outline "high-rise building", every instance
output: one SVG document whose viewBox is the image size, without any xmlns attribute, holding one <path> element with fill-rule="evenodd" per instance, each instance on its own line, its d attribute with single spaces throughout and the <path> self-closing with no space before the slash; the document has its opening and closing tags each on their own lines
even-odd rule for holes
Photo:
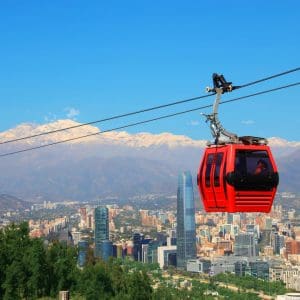
<svg viewBox="0 0 300 300">
<path fill-rule="evenodd" d="M 167 235 L 165 233 L 161 232 L 157 232 L 156 236 L 156 240 L 161 244 L 159 245 L 167 245 Z"/>
<path fill-rule="evenodd" d="M 247 262 L 245 260 L 241 260 L 239 261 L 238 261 L 234 263 L 235 275 L 238 276 L 245 276 L 247 268 Z"/>
<path fill-rule="evenodd" d="M 101 241 L 101 257 L 104 261 L 108 261 L 109 257 L 113 256 L 113 246 L 111 241 L 109 240 L 105 240 Z"/>
<path fill-rule="evenodd" d="M 144 238 L 144 235 L 139 233 L 134 233 L 133 236 L 133 248 L 132 255 L 135 261 L 146 261 L 149 259 L 144 256 L 147 256 L 147 252 L 146 248 L 148 247 L 144 247 L 144 254 L 143 251 L 143 245 L 147 245 L 150 243 L 151 239 L 147 238 Z"/>
<path fill-rule="evenodd" d="M 96 208 L 95 209 L 94 215 L 95 225 L 94 235 L 95 243 L 95 256 L 106 260 L 108 257 L 112 255 L 112 245 L 110 241 L 109 240 L 109 214 L 108 209 L 104 206 L 100 206 Z"/>
<path fill-rule="evenodd" d="M 288 258 L 288 255 L 296 255 L 294 254 L 299 255 L 300 253 L 300 241 L 298 241 L 290 239 L 286 243 L 286 254 Z"/>
<path fill-rule="evenodd" d="M 152 240 L 148 245 L 147 254 L 148 258 L 147 259 L 148 263 L 156 263 L 158 262 L 157 251 L 158 247 L 162 245 L 159 241 L 155 240 Z"/>
<path fill-rule="evenodd" d="M 176 246 L 161 246 L 157 248 L 157 261 L 160 266 L 162 269 L 170 265 L 175 265 L 176 263 Z"/>
<path fill-rule="evenodd" d="M 255 243 L 257 244 L 260 237 L 260 235 L 259 226 L 252 224 L 247 224 L 246 227 L 246 233 L 249 234 L 253 234 L 254 236 Z"/>
<path fill-rule="evenodd" d="M 234 252 L 235 256 L 239 256 L 252 257 L 257 256 L 258 252 L 258 249 L 257 244 L 255 240 L 255 238 L 253 234 L 248 234 L 244 233 L 246 234 L 240 234 L 236 236 L 235 241 L 234 248 Z"/>
<path fill-rule="evenodd" d="M 104 206 L 100 206 L 96 208 L 95 209 L 94 215 L 95 225 L 95 242 L 98 240 L 104 240 L 109 239 L 109 220 L 108 209 Z"/>
<path fill-rule="evenodd" d="M 281 235 L 277 232 L 272 232 L 271 237 L 271 245 L 273 248 L 274 254 L 280 254 L 280 250 L 284 247 L 284 236 Z"/>
<path fill-rule="evenodd" d="M 141 249 L 142 247 L 142 241 L 144 237 L 143 234 L 138 233 L 134 233 L 133 236 L 133 257 L 135 261 L 141 261 L 142 257 Z"/>
<path fill-rule="evenodd" d="M 185 269 L 188 260 L 196 258 L 196 241 L 195 218 L 195 208 L 193 190 L 192 177 L 190 172 L 184 172 L 179 175 L 178 181 L 177 200 L 177 268 Z"/>
<path fill-rule="evenodd" d="M 229 224 L 233 224 L 233 214 L 231 213 L 226 212 L 226 223 Z"/>
<path fill-rule="evenodd" d="M 252 261 L 254 262 L 249 262 L 249 267 L 251 276 L 258 278 L 265 279 L 265 280 L 269 279 L 269 263 L 265 261 Z"/>
<path fill-rule="evenodd" d="M 88 249 L 89 245 L 88 246 L 88 241 L 84 240 L 80 240 L 78 243 L 78 258 L 77 262 L 79 267 L 83 267 L 85 265 L 87 256 Z"/>
<path fill-rule="evenodd" d="M 177 245 L 176 230 L 172 229 L 168 229 L 167 232 L 168 237 L 167 238 L 167 246 L 173 245 Z"/>
</svg>

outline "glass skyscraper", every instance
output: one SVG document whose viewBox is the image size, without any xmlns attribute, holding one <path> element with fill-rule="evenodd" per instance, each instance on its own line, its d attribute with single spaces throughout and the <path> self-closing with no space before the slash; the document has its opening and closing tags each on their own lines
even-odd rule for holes
<svg viewBox="0 0 300 300">
<path fill-rule="evenodd" d="M 80 240 L 78 243 L 78 258 L 77 262 L 79 267 L 83 267 L 85 265 L 86 261 L 87 254 L 89 245 L 87 240 Z"/>
<path fill-rule="evenodd" d="M 96 257 L 100 257 L 105 260 L 107 260 L 109 256 L 112 256 L 112 244 L 109 240 L 109 215 L 108 208 L 104 206 L 100 206 L 96 208 L 95 209 L 94 215 L 95 225 L 95 232 L 94 236 L 95 242 L 95 255 Z"/>
<path fill-rule="evenodd" d="M 187 260 L 196 258 L 196 240 L 195 217 L 195 209 L 193 189 L 192 178 L 190 172 L 184 172 L 179 175 L 178 181 L 177 200 L 177 267 L 179 268 L 186 269 Z"/>
<path fill-rule="evenodd" d="M 237 256 L 254 257 L 258 255 L 258 251 L 257 242 L 254 235 L 252 234 L 247 233 L 243 233 L 238 235 L 235 237 L 234 251 L 234 255 Z"/>
</svg>

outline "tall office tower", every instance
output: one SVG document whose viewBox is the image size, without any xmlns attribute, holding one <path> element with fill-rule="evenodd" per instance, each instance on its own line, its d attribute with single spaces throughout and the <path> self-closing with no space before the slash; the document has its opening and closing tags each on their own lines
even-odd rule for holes
<svg viewBox="0 0 300 300">
<path fill-rule="evenodd" d="M 226 224 L 233 224 L 233 214 L 231 213 L 226 212 Z"/>
<path fill-rule="evenodd" d="M 193 189 L 192 178 L 190 172 L 184 172 L 179 175 L 178 181 L 177 200 L 177 267 L 182 269 L 186 269 L 186 264 L 188 260 L 196 258 L 196 241 L 195 218 L 195 206 L 194 202 Z"/>
<path fill-rule="evenodd" d="M 247 262 L 243 260 L 239 260 L 241 261 L 238 261 L 234 263 L 235 275 L 238 276 L 245 276 L 247 267 Z"/>
<path fill-rule="evenodd" d="M 134 260 L 137 261 L 143 261 L 144 257 L 145 256 L 146 256 L 147 251 L 145 247 L 145 245 L 148 245 L 152 239 L 148 238 L 144 238 L 144 235 L 140 233 L 134 233 L 133 236 L 133 244 L 132 255 Z M 144 247 L 144 255 L 143 252 L 143 245 Z M 147 258 L 144 259 L 147 260 Z"/>
<path fill-rule="evenodd" d="M 133 236 L 133 257 L 135 261 L 141 261 L 142 259 L 142 251 L 141 253 L 142 246 L 142 242 L 144 238 L 143 234 L 138 233 L 134 233 Z"/>
<path fill-rule="evenodd" d="M 259 227 L 258 225 L 250 224 L 246 224 L 246 233 L 251 234 L 255 235 L 254 236 L 255 241 L 257 244 L 260 237 L 260 232 Z"/>
<path fill-rule="evenodd" d="M 101 257 L 102 259 L 106 259 L 110 256 L 112 255 L 112 245 L 109 241 L 109 213 L 108 209 L 104 206 L 100 206 L 96 208 L 95 209 L 94 215 L 95 225 L 94 235 L 95 241 L 95 256 L 97 257 Z"/>
<path fill-rule="evenodd" d="M 158 262 L 157 251 L 158 247 L 162 245 L 159 241 L 155 240 L 151 240 L 148 245 L 147 254 L 148 258 L 147 259 L 148 263 L 156 263 Z"/>
<path fill-rule="evenodd" d="M 87 254 L 89 245 L 87 240 L 80 240 L 78 243 L 78 257 L 77 262 L 79 267 L 83 267 L 85 265 L 86 261 Z"/>
<path fill-rule="evenodd" d="M 265 220 L 265 230 L 272 230 L 272 218 L 268 217 L 266 217 Z"/>
<path fill-rule="evenodd" d="M 284 237 L 285 236 L 281 235 L 277 232 L 272 232 L 271 235 L 271 245 L 273 248 L 274 254 L 280 254 L 280 249 L 284 247 L 284 241 L 285 243 Z"/>
<path fill-rule="evenodd" d="M 234 252 L 235 256 L 239 256 L 254 257 L 258 255 L 258 249 L 257 244 L 255 240 L 255 238 L 253 234 L 249 234 L 245 233 L 246 234 L 240 234 L 236 236 L 235 241 L 234 248 Z"/>
</svg>

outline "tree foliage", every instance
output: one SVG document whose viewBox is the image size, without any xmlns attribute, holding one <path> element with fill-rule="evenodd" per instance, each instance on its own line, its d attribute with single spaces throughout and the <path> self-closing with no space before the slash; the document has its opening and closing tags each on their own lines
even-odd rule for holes
<svg viewBox="0 0 300 300">
<path fill-rule="evenodd" d="M 30 239 L 28 224 L 22 223 L 18 225 L 13 224 L 0 231 L 0 299 L 8 300 L 29 299 L 48 299 L 48 297 L 56 298 L 60 290 L 70 290 L 73 299 L 80 299 L 93 300 L 104 299 L 127 300 L 148 300 L 163 299 L 167 300 L 186 299 L 215 299 L 211 292 L 217 292 L 222 298 L 241 299 L 240 292 L 218 286 L 218 282 L 226 282 L 241 288 L 243 292 L 243 299 L 255 300 L 260 298 L 254 293 L 244 291 L 253 289 L 272 294 L 280 294 L 286 291 L 282 283 L 270 283 L 250 277 L 237 277 L 230 274 L 219 274 L 206 283 L 201 281 L 196 275 L 189 286 L 181 286 L 182 281 L 186 278 L 183 274 L 173 271 L 178 278 L 177 283 L 171 275 L 166 276 L 157 264 L 144 264 L 127 259 L 110 259 L 107 263 L 94 258 L 91 251 L 88 252 L 86 265 L 81 269 L 77 267 L 77 248 L 54 242 L 46 246 L 41 239 Z"/>
<path fill-rule="evenodd" d="M 152 291 L 150 279 L 145 269 L 136 264 L 135 268 L 128 262 L 126 266 L 117 260 L 111 260 L 107 263 L 89 257 L 86 265 L 82 270 L 77 267 L 77 249 L 58 242 L 55 242 L 46 247 L 41 239 L 30 239 L 29 234 L 28 223 L 22 223 L 18 225 L 13 224 L 0 231 L 0 299 L 10 300 L 27 299 L 36 299 L 44 297 L 57 297 L 60 290 L 68 290 L 79 298 L 81 294 L 86 300 L 109 299 L 151 299 Z"/>
<path fill-rule="evenodd" d="M 214 280 L 219 282 L 228 283 L 234 285 L 243 289 L 258 291 L 260 291 L 266 294 L 273 295 L 284 294 L 289 291 L 285 288 L 285 287 L 284 283 L 280 281 L 281 282 L 272 282 L 261 280 L 249 275 L 243 276 L 236 276 L 232 274 L 228 273 L 222 273 L 215 276 L 214 275 Z"/>
</svg>

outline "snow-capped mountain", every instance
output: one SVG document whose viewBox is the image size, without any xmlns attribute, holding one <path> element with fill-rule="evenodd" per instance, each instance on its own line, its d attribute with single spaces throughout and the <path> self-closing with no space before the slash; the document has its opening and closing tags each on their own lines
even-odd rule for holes
<svg viewBox="0 0 300 300">
<path fill-rule="evenodd" d="M 124 131 L 101 132 L 99 128 L 95 126 L 89 125 L 82 126 L 82 124 L 72 120 L 60 120 L 50 123 L 41 125 L 33 124 L 22 124 L 10 130 L 0 133 L 0 142 L 2 142 L 29 136 L 38 135 L 53 131 L 57 131 L 50 134 L 38 136 L 34 138 L 23 140 L 22 143 L 28 144 L 32 144 L 48 142 L 57 142 L 71 139 L 69 143 L 80 144 L 98 143 L 99 144 L 120 144 L 132 147 L 150 147 L 155 146 L 184 147 L 189 146 L 196 147 L 205 147 L 207 140 L 194 140 L 186 136 L 180 135 L 175 135 L 167 132 L 158 134 L 153 134 L 144 132 L 136 134 L 130 134 Z M 281 148 L 285 149 L 288 148 L 294 149 L 300 147 L 300 142 L 291 142 L 281 138 L 273 137 L 268 139 L 270 147 Z M 72 140 L 72 139 L 88 135 L 91 135 L 85 138 Z M 67 128 L 71 129 L 63 130 Z"/>
<path fill-rule="evenodd" d="M 53 131 L 58 131 L 53 133 L 49 135 L 44 135 L 34 138 L 22 141 L 27 144 L 33 144 L 41 142 L 57 142 L 62 140 L 71 139 L 80 136 L 91 134 L 96 134 L 100 131 L 97 127 L 89 126 L 79 127 L 67 130 L 60 131 L 59 130 L 80 125 L 81 124 L 71 120 L 60 120 L 47 124 L 42 125 L 32 124 L 21 124 L 14 128 L 4 132 L 0 133 L 0 142 L 7 141 L 20 138 L 29 136 L 36 135 Z M 80 141 L 89 142 L 96 140 L 96 138 L 90 137 Z M 72 142 L 78 142 L 78 140 Z"/>
<path fill-rule="evenodd" d="M 153 134 L 147 133 L 130 134 L 124 131 L 101 133 L 97 127 L 90 125 L 79 127 L 80 123 L 70 120 L 61 120 L 44 125 L 28 124 L 22 124 L 10 130 L 0 133 L 0 142 L 11 140 L 76 126 L 75 128 L 27 139 L 14 143 L 0 144 L 0 154 L 35 146 L 72 139 L 82 136 L 91 135 L 87 138 L 74 140 L 70 142 L 37 150 L 0 158 L 1 169 L 0 176 L 0 193 L 14 195 L 22 199 L 37 199 L 60 200 L 68 199 L 81 200 L 91 200 L 106 196 L 124 197 L 147 194 L 176 194 L 178 172 L 186 170 L 190 170 L 195 179 L 201 156 L 206 144 L 206 140 L 194 140 L 185 136 L 174 135 L 170 133 Z M 278 163 L 280 174 L 280 186 L 289 191 L 298 191 L 298 177 L 297 166 L 300 166 L 300 142 L 291 142 L 278 138 L 272 137 L 268 140 Z M 295 172 L 289 172 L 289 164 Z"/>
<path fill-rule="evenodd" d="M 0 133 L 0 142 L 16 139 L 29 136 L 36 135 L 53 131 L 58 131 L 47 135 L 42 135 L 31 139 L 25 140 L 22 142 L 32 144 L 42 142 L 56 142 L 75 138 L 88 135 L 92 136 L 71 141 L 69 143 L 96 143 L 103 144 L 108 143 L 121 144 L 133 147 L 148 147 L 162 145 L 168 145 L 169 147 L 184 146 L 204 147 L 207 141 L 195 141 L 185 136 L 175 135 L 168 133 L 163 133 L 155 135 L 154 134 L 146 133 L 130 134 L 124 131 L 100 132 L 99 128 L 91 125 L 87 125 L 83 126 L 79 123 L 72 120 L 60 120 L 44 125 L 28 124 L 22 124 L 10 130 Z M 62 129 L 74 127 L 70 129 L 61 131 Z"/>
</svg>

